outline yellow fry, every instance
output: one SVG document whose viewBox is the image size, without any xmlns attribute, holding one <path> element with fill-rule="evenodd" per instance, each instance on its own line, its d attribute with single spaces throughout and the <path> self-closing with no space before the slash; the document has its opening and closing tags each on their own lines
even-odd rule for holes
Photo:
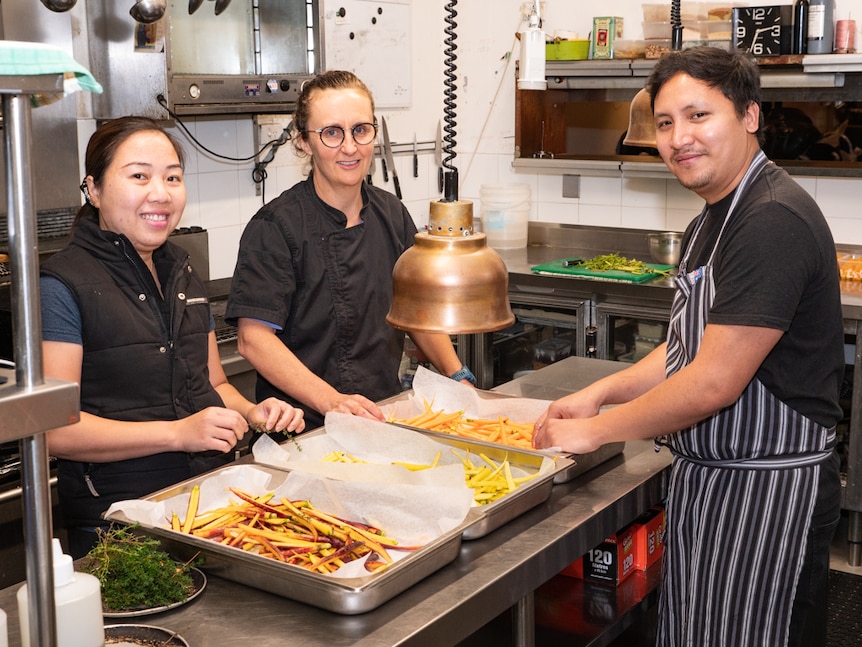
<svg viewBox="0 0 862 647">
<path fill-rule="evenodd" d="M 190 534 L 197 511 L 200 495 L 200 489 L 199 485 L 194 485 L 189 499 L 187 513 L 181 529 L 181 532 L 185 534 Z"/>
</svg>

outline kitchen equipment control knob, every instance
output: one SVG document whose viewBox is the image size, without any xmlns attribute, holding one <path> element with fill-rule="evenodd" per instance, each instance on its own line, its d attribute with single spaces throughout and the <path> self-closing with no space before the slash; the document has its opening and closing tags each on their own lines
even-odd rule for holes
<svg viewBox="0 0 862 647">
<path fill-rule="evenodd" d="M 192 84 L 189 87 L 188 95 L 189 93 L 190 98 L 195 99 L 199 99 L 201 94 L 201 88 L 196 84 Z"/>
</svg>

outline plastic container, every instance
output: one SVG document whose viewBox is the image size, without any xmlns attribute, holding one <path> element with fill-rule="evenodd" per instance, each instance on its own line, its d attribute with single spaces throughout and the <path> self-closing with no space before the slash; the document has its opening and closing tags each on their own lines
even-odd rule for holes
<svg viewBox="0 0 862 647">
<path fill-rule="evenodd" d="M 672 26 L 670 21 L 646 21 L 642 22 L 644 39 L 648 40 L 659 39 L 671 39 L 672 35 Z"/>
<path fill-rule="evenodd" d="M 7 617 L 5 612 L 0 608 L 0 647 L 8 647 L 8 636 Z"/>
<path fill-rule="evenodd" d="M 526 247 L 530 204 L 530 187 L 526 184 L 511 184 L 509 185 L 481 185 L 480 190 L 481 214 L 482 226 L 489 246 L 499 249 L 510 249 Z"/>
<path fill-rule="evenodd" d="M 584 60 L 589 58 L 590 40 L 579 39 L 577 40 L 561 40 L 546 44 L 546 60 Z"/>
<path fill-rule="evenodd" d="M 94 576 L 86 573 L 74 572 L 72 557 L 63 553 L 59 540 L 55 537 L 52 542 L 55 592 L 56 622 L 57 647 L 102 647 L 105 641 L 104 622 L 102 612 L 101 587 L 99 580 Z M 18 608 L 22 647 L 38 647 L 30 642 L 29 621 L 28 588 L 26 582 L 17 592 Z"/>
<path fill-rule="evenodd" d="M 645 40 L 619 40 L 615 42 L 613 56 L 614 59 L 637 59 L 645 57 Z"/>
</svg>

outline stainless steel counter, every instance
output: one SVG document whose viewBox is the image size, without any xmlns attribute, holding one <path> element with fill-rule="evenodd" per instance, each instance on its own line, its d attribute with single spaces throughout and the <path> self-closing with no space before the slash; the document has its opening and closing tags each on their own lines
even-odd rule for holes
<svg viewBox="0 0 862 647">
<path fill-rule="evenodd" d="M 532 600 L 532 592 L 571 562 L 665 496 L 669 452 L 656 453 L 649 442 L 628 442 L 623 453 L 568 483 L 555 486 L 549 500 L 483 538 L 463 543 L 458 559 L 370 613 L 353 616 L 338 615 L 211 576 L 203 595 L 189 604 L 161 614 L 132 619 L 143 624 L 157 625 L 180 633 L 193 647 L 212 647 L 253 642 L 258 647 L 280 647 L 287 643 L 299 647 L 388 647 L 398 645 L 424 645 L 438 647 L 457 644 L 511 606 Z M 553 398 L 577 389 L 626 366 L 616 362 L 572 357 L 502 386 L 499 390 L 529 397 Z M 0 591 L 0 607 L 8 613 L 10 647 L 20 645 L 14 586 Z M 520 644 L 532 645 L 532 625 L 519 625 Z"/>
</svg>

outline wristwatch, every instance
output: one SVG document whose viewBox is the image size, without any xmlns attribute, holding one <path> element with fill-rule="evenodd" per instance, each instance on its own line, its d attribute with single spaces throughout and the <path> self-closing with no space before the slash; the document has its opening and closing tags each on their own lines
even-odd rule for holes
<svg viewBox="0 0 862 647">
<path fill-rule="evenodd" d="M 475 376 L 470 369 L 466 366 L 462 366 L 460 370 L 457 371 L 450 376 L 450 379 L 457 381 L 467 380 L 476 387 L 477 381 Z"/>
</svg>

